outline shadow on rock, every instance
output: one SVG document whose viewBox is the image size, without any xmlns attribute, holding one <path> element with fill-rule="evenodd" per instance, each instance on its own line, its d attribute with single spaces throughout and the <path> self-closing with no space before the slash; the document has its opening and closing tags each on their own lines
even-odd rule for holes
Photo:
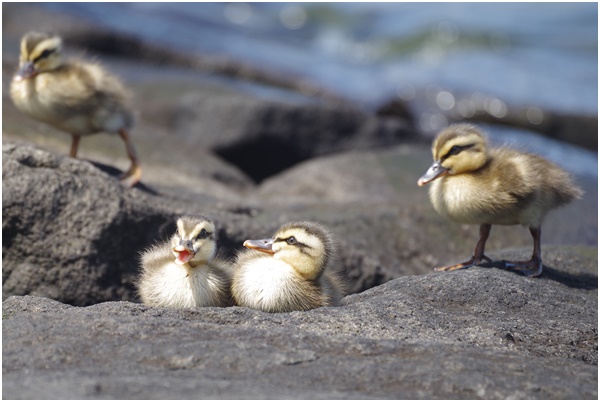
<svg viewBox="0 0 600 402">
<path fill-rule="evenodd" d="M 550 280 L 561 283 L 566 286 L 573 288 L 587 290 L 598 290 L 598 277 L 599 276 L 587 273 L 570 273 L 544 265 L 544 270 L 542 276 Z"/>
</svg>

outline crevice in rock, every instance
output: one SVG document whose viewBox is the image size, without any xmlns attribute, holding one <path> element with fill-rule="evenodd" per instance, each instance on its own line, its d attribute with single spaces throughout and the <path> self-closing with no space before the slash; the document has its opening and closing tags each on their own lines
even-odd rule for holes
<svg viewBox="0 0 600 402">
<path fill-rule="evenodd" d="M 227 146 L 217 148 L 213 151 L 227 161 L 235 165 L 251 177 L 254 182 L 258 184 L 267 178 L 276 174 L 304 160 L 308 159 L 311 156 L 303 152 L 285 140 L 271 136 L 261 136 L 250 140 Z"/>
</svg>

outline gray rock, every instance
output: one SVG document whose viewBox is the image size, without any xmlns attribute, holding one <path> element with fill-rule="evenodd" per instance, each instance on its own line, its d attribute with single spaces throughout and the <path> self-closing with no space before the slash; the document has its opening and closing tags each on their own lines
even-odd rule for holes
<svg viewBox="0 0 600 402">
<path fill-rule="evenodd" d="M 141 190 L 134 195 L 122 187 L 116 179 L 87 162 L 64 157 L 34 148 L 3 145 L 3 190 L 2 194 L 3 238 L 3 297 L 13 294 L 42 295 L 73 304 L 89 304 L 102 300 L 116 300 L 132 297 L 132 287 L 126 285 L 137 271 L 137 253 L 165 228 L 165 221 L 173 213 L 160 208 L 145 206 L 143 201 L 146 196 Z M 137 194 L 137 208 L 146 213 L 136 215 L 130 208 Z"/>
<path fill-rule="evenodd" d="M 184 214 L 204 214 L 212 217 L 218 223 L 220 251 L 224 257 L 231 258 L 246 239 L 258 236 L 268 236 L 291 217 L 282 212 L 288 208 L 263 206 L 257 208 L 241 203 L 228 203 L 208 195 L 223 187 L 221 182 L 206 180 L 202 189 L 206 194 L 175 192 L 177 197 L 162 195 L 143 185 L 133 189 L 124 189 L 116 179 L 119 172 L 112 168 L 66 157 L 32 147 L 4 144 L 3 149 L 3 298 L 13 295 L 32 295 L 49 297 L 72 305 L 87 305 L 109 300 L 137 300 L 133 284 L 138 274 L 139 253 L 155 242 L 168 237 L 174 230 L 175 217 Z M 340 250 L 340 269 L 347 269 L 349 273 L 349 292 L 364 290 L 391 278 L 377 260 L 369 260 L 365 251 L 357 250 L 351 242 Z M 297 219 L 319 218 L 305 209 Z M 209 170 L 212 165 L 203 160 L 201 166 Z"/>
<path fill-rule="evenodd" d="M 117 179 L 119 171 L 109 167 L 67 157 L 31 147 L 3 144 L 2 222 L 3 240 L 3 297 L 28 294 L 49 297 L 73 305 L 86 305 L 108 300 L 136 300 L 133 283 L 138 273 L 139 253 L 151 244 L 172 234 L 176 215 L 209 213 L 218 221 L 222 214 L 233 225 L 245 214 L 211 213 L 217 202 L 212 196 L 195 194 L 191 200 L 176 200 L 169 196 L 161 196 L 149 187 L 139 185 L 133 189 L 122 188 Z M 223 186 L 219 182 L 205 180 L 203 187 L 208 193 Z"/>
<path fill-rule="evenodd" d="M 243 200 L 233 197 L 228 201 L 212 196 L 221 192 L 225 182 L 205 178 L 199 192 L 186 192 L 184 185 L 171 189 L 159 186 L 162 195 L 143 185 L 133 189 L 123 189 L 116 180 L 117 170 L 58 155 L 31 147 L 6 144 L 3 148 L 3 298 L 13 295 L 33 295 L 49 297 L 72 305 L 86 305 L 111 300 L 136 300 L 133 283 L 138 273 L 138 257 L 141 250 L 173 233 L 175 216 L 186 214 L 202 214 L 210 216 L 218 223 L 222 256 L 232 258 L 245 239 L 271 235 L 280 225 L 293 220 L 315 220 L 329 226 L 339 243 L 336 268 L 347 278 L 347 293 L 356 293 L 403 275 L 430 273 L 434 266 L 467 259 L 476 240 L 476 228 L 459 226 L 440 217 L 433 210 L 424 191 L 414 191 L 412 167 L 418 158 L 415 148 L 403 147 L 388 151 L 343 154 L 312 160 L 264 184 L 256 195 Z M 583 209 L 580 203 L 550 217 L 547 227 L 560 229 L 545 231 L 544 240 L 561 244 L 559 235 L 573 227 L 574 233 L 565 243 L 586 244 L 597 223 L 590 220 L 591 208 L 588 201 Z M 529 256 L 531 240 L 526 230 L 516 227 L 504 228 L 494 228 L 488 249 L 492 252 L 506 248 L 523 247 L 517 255 L 520 260 Z M 544 262 L 559 272 L 569 268 L 569 260 L 553 259 L 551 248 L 544 247 Z M 220 167 L 210 159 L 202 159 L 198 165 L 207 173 Z M 380 196 L 362 197 L 367 188 L 382 188 Z M 357 167 L 353 174 L 345 175 L 352 163 Z M 342 182 L 337 186 L 331 185 L 337 178 Z M 345 176 L 352 184 L 344 185 Z"/>
<path fill-rule="evenodd" d="M 362 293 L 346 297 L 342 307 L 278 314 L 270 314 L 238 307 L 173 310 L 154 308 L 128 302 L 107 302 L 88 307 L 71 307 L 45 298 L 12 296 L 3 303 L 3 396 L 8 399 L 34 398 L 69 399 L 139 398 L 198 399 L 274 398 L 485 399 L 597 399 L 597 295 L 548 279 L 530 279 L 499 270 L 478 268 L 450 273 L 402 277 Z"/>
<path fill-rule="evenodd" d="M 209 149 L 240 168 L 258 182 L 302 161 L 320 155 L 355 149 L 368 149 L 386 147 L 400 142 L 417 138 L 417 134 L 406 121 L 400 119 L 378 118 L 355 108 L 265 100 L 237 93 L 209 93 L 202 91 L 184 96 L 174 108 L 169 120 L 175 131 L 188 143 L 201 149 Z"/>
<path fill-rule="evenodd" d="M 3 396 L 9 399 L 34 398 L 194 398 L 486 398 L 597 399 L 597 180 L 584 182 L 585 198 L 550 216 L 543 228 L 544 275 L 534 280 L 494 268 L 477 268 L 446 274 L 431 274 L 433 266 L 466 260 L 476 242 L 477 228 L 451 223 L 436 214 L 416 180 L 430 164 L 429 144 L 392 147 L 402 141 L 415 139 L 406 105 L 396 105 L 381 118 L 336 101 L 313 100 L 280 88 L 298 89 L 278 77 L 259 74 L 258 80 L 280 87 L 278 96 L 241 95 L 244 83 L 203 82 L 196 71 L 208 68 L 233 78 L 256 74 L 243 66 L 184 57 L 144 44 L 32 6 L 8 6 L 5 28 L 7 58 L 3 62 L 3 140 L 35 143 L 51 150 L 3 143 L 3 363 Z M 349 279 L 345 306 L 300 313 L 268 314 L 237 307 L 176 310 L 156 309 L 137 304 L 133 286 L 140 251 L 174 231 L 174 217 L 183 214 L 206 214 L 218 222 L 221 253 L 230 258 L 247 238 L 270 235 L 285 221 L 308 219 L 320 221 L 332 229 L 340 245 L 336 267 Z M 133 56 L 135 61 L 102 59 L 133 87 L 141 118 L 132 135 L 144 167 L 143 185 L 124 190 L 117 181 L 118 169 L 66 157 L 69 137 L 17 113 L 8 98 L 7 84 L 17 65 L 18 41 L 26 21 L 41 29 L 57 30 L 94 51 Z M 529 233 L 520 227 L 494 228 L 487 248 L 493 259 L 524 259 L 531 254 Z M 112 136 L 100 135 L 84 140 L 80 156 L 115 166 L 127 166 L 121 145 Z M 597 117 L 565 125 L 563 118 L 544 128 L 561 134 L 597 126 Z M 164 68 L 169 65 L 192 65 L 190 70 Z M 140 59 L 165 63 L 160 67 L 143 64 Z"/>
</svg>

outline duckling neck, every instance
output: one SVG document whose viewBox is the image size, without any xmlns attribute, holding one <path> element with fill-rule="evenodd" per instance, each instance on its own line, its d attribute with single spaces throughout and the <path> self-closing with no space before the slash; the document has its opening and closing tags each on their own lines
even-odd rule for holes
<svg viewBox="0 0 600 402">
<path fill-rule="evenodd" d="M 280 260 L 285 263 L 291 267 L 302 277 L 307 280 L 312 281 L 316 281 L 321 275 L 323 271 L 322 267 L 315 265 L 313 261 L 301 259 L 300 261 L 288 261 L 284 259 Z"/>
<path fill-rule="evenodd" d="M 186 267 L 188 269 L 193 269 L 208 265 L 208 260 L 199 260 L 197 261 L 190 261 L 182 266 Z"/>
</svg>

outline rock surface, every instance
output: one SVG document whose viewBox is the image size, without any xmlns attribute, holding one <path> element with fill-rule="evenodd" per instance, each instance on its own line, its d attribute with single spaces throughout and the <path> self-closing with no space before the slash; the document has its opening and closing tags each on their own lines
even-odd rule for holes
<svg viewBox="0 0 600 402">
<path fill-rule="evenodd" d="M 202 214 L 214 219 L 220 229 L 220 252 L 227 257 L 233 257 L 245 239 L 270 236 L 282 224 L 295 220 L 316 220 L 330 227 L 339 242 L 336 269 L 348 278 L 348 293 L 356 293 L 403 275 L 428 273 L 436 265 L 467 258 L 476 240 L 476 227 L 461 227 L 440 217 L 432 210 L 425 191 L 414 191 L 414 177 L 418 176 L 420 155 L 426 150 L 403 146 L 389 151 L 354 152 L 314 159 L 271 179 L 242 200 L 235 186 L 222 181 L 217 174 L 227 164 L 205 158 L 198 163 L 206 175 L 199 192 L 186 192 L 185 186 L 152 188 L 142 184 L 133 189 L 123 189 L 118 182 L 116 169 L 82 160 L 77 160 L 28 146 L 5 144 L 3 148 L 3 298 L 13 295 L 32 295 L 49 297 L 72 305 L 85 305 L 112 300 L 136 300 L 133 284 L 138 272 L 139 253 L 155 242 L 171 235 L 177 215 Z M 597 224 L 588 217 L 596 207 L 591 196 L 549 216 L 544 242 L 565 244 L 565 235 L 570 243 L 587 244 L 596 241 Z M 527 231 L 517 227 L 495 228 L 488 245 L 490 252 L 510 247 L 525 247 L 532 243 Z M 215 197 L 225 187 L 239 198 Z M 516 258 L 525 259 L 531 250 L 523 249 Z M 569 269 L 568 264 L 561 264 L 560 269 Z"/>
<path fill-rule="evenodd" d="M 475 399 L 597 399 L 597 290 L 574 289 L 550 279 L 530 279 L 493 268 L 476 268 L 447 274 L 432 274 L 399 278 L 362 293 L 346 297 L 342 307 L 272 315 L 240 307 L 173 310 L 154 308 L 128 302 L 107 302 L 88 307 L 72 307 L 46 298 L 13 296 L 3 302 L 3 397 L 8 399 L 37 398 L 64 399 L 145 398 L 190 399 L 285 398 Z"/>
<path fill-rule="evenodd" d="M 258 182 L 300 162 L 319 155 L 389 146 L 417 138 L 416 133 L 408 122 L 397 119 L 384 119 L 369 115 L 357 109 L 291 103 L 262 100 L 237 93 L 222 94 L 193 93 L 181 98 L 169 120 L 179 137 L 194 148 L 209 149 L 240 168 Z"/>
<path fill-rule="evenodd" d="M 142 183 L 131 190 L 120 187 L 116 177 L 128 164 L 121 140 L 106 134 L 83 139 L 78 160 L 66 157 L 70 137 L 19 113 L 8 97 L 7 85 L 18 63 L 18 41 L 24 25 L 62 32 L 69 39 L 81 35 L 80 45 L 122 56 L 113 45 L 136 46 L 133 56 L 147 61 L 174 56 L 100 31 L 61 15 L 44 12 L 32 5 L 10 5 L 2 9 L 16 18 L 7 18 L 3 30 L 3 214 L 3 397 L 8 398 L 191 398 L 490 398 L 597 399 L 597 177 L 576 177 L 586 193 L 583 199 L 549 215 L 543 233 L 544 275 L 535 280 L 490 267 L 433 275 L 433 266 L 466 260 L 476 243 L 477 227 L 452 223 L 436 214 L 416 180 L 431 163 L 430 147 L 411 126 L 411 114 L 401 105 L 378 116 L 339 102 L 313 99 L 287 90 L 245 91 L 249 84 L 230 77 L 244 77 L 223 65 L 232 74 L 216 79 L 182 67 L 191 60 L 161 60 L 160 66 L 107 57 L 106 63 L 132 87 L 139 119 L 132 136 L 144 168 Z M 173 233 L 175 216 L 201 213 L 214 219 L 219 228 L 219 251 L 232 258 L 245 239 L 270 236 L 280 225 L 293 220 L 316 220 L 329 227 L 340 245 L 335 267 L 348 279 L 345 306 L 301 313 L 267 314 L 242 308 L 172 310 L 148 308 L 138 303 L 133 286 L 141 250 Z M 529 258 L 532 239 L 525 228 L 494 227 L 486 250 L 494 260 Z"/>
</svg>

